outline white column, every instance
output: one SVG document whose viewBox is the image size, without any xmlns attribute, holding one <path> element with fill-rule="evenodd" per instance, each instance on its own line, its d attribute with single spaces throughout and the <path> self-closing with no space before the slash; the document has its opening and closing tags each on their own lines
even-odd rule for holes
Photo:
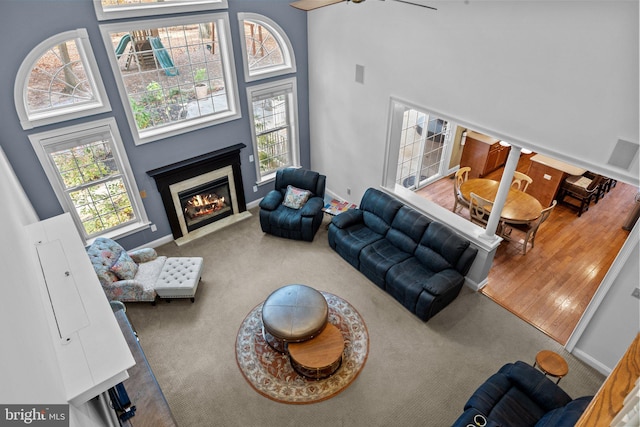
<svg viewBox="0 0 640 427">
<path fill-rule="evenodd" d="M 495 233 L 500 220 L 500 216 L 506 200 L 511 184 L 519 159 L 522 148 L 512 145 L 505 165 L 504 170 L 496 196 L 493 207 L 490 214 L 485 231 L 485 237 L 490 238 L 494 238 Z"/>
</svg>

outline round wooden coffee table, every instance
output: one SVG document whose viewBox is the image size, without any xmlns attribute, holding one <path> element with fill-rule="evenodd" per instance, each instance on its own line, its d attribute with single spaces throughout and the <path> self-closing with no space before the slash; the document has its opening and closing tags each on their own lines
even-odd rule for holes
<svg viewBox="0 0 640 427">
<path fill-rule="evenodd" d="M 537 364 L 541 371 L 546 375 L 558 378 L 555 384 L 558 384 L 561 378 L 565 376 L 568 372 L 568 365 L 564 358 L 555 352 L 548 350 L 543 350 L 536 354 L 534 368 Z"/>
<path fill-rule="evenodd" d="M 289 354 L 293 368 L 300 374 L 306 377 L 314 379 L 320 379 L 325 378 L 333 374 L 340 366 L 344 349 L 344 339 L 339 329 L 331 323 L 327 323 L 326 327 L 319 335 L 312 339 L 301 343 L 289 343 L 288 348 Z"/>
</svg>

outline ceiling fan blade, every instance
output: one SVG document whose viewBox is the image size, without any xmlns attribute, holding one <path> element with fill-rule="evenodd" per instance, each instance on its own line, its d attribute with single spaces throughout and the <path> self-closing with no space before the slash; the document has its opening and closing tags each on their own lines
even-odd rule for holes
<svg viewBox="0 0 640 427">
<path fill-rule="evenodd" d="M 299 0 L 294 2 L 290 3 L 290 5 L 301 10 L 308 11 L 316 9 L 322 7 L 342 2 L 347 0 Z"/>
<path fill-rule="evenodd" d="M 392 0 L 398 2 L 416 6 L 418 6 L 426 8 L 433 10 L 437 10 L 437 8 L 430 6 L 405 0 Z"/>
</svg>

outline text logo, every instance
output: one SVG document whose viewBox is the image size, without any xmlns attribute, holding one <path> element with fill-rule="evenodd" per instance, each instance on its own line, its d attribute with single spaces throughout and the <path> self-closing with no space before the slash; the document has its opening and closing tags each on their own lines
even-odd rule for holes
<svg viewBox="0 0 640 427">
<path fill-rule="evenodd" d="M 69 427 L 69 404 L 41 405 L 4 405 L 0 404 L 0 427 L 32 426 L 41 427 Z"/>
</svg>

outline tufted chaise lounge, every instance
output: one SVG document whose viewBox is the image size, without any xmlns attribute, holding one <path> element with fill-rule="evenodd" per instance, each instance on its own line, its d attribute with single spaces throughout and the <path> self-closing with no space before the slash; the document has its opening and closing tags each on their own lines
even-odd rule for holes
<svg viewBox="0 0 640 427">
<path fill-rule="evenodd" d="M 95 239 L 91 246 L 86 250 L 108 300 L 113 300 L 125 302 L 144 301 L 155 303 L 156 296 L 166 299 L 181 298 L 190 298 L 193 303 L 200 278 L 204 259 L 200 257 L 174 257 L 158 256 L 155 250 L 150 247 L 128 252 L 114 240 L 100 237 Z"/>
<path fill-rule="evenodd" d="M 111 239 L 99 237 L 95 239 L 87 251 L 89 257 L 108 300 L 114 300 L 126 302 L 139 301 L 154 302 L 156 297 L 155 284 L 165 263 L 167 256 L 158 256 L 155 250 L 151 248 L 146 248 L 130 252 L 126 252 L 123 247 Z M 119 264 L 128 265 L 128 268 L 117 269 L 118 261 L 128 255 L 136 265 L 134 266 L 129 263 L 123 262 Z"/>
</svg>

